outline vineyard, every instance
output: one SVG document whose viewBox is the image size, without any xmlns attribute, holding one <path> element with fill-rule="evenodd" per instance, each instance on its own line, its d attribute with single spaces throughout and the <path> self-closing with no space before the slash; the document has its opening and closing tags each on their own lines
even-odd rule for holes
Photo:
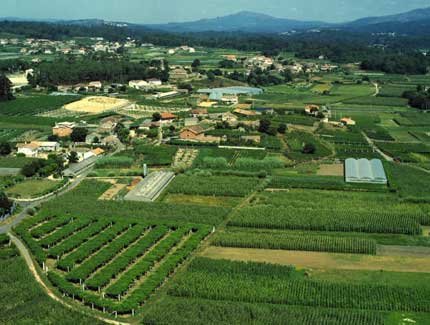
<svg viewBox="0 0 430 325">
<path fill-rule="evenodd" d="M 33 95 L 35 96 L 24 97 L 20 97 L 13 101 L 1 103 L 0 106 L 0 114 L 8 116 L 14 116 L 35 115 L 43 113 L 57 109 L 64 105 L 75 101 L 81 98 L 78 96 L 49 96 Z"/>
<path fill-rule="evenodd" d="M 273 266 L 264 264 L 233 262 L 222 260 L 211 260 L 199 258 L 191 263 L 187 273 L 178 276 L 169 290 L 169 294 L 173 296 L 198 298 L 222 301 L 244 302 L 255 304 L 267 303 L 281 305 L 289 305 L 328 308 L 353 309 L 359 309 L 371 311 L 407 311 L 430 312 L 430 293 L 428 288 L 408 287 L 390 285 L 354 284 L 338 283 L 308 279 L 290 267 L 279 267 L 273 271 Z"/>
<path fill-rule="evenodd" d="M 368 239 L 352 238 L 324 236 L 308 234 L 304 235 L 294 235 L 279 233 L 253 233 L 242 231 L 240 232 L 231 232 L 221 233 L 216 236 L 212 244 L 216 246 L 228 247 L 249 248 L 284 250 L 291 250 L 340 253 L 361 254 L 367 254 L 376 255 L 376 241 Z"/>
<path fill-rule="evenodd" d="M 205 177 L 195 176 L 179 175 L 172 181 L 167 190 L 168 193 L 177 194 L 203 195 L 212 196 L 229 196 L 240 197 L 245 196 L 254 191 L 261 182 L 259 179 L 255 178 L 239 177 L 215 176 Z"/>
<path fill-rule="evenodd" d="M 113 314 L 135 314 L 155 290 L 162 285 L 165 281 L 209 233 L 210 227 L 193 224 L 160 224 L 146 223 L 139 219 L 129 219 L 82 217 L 76 218 L 65 215 L 56 216 L 42 213 L 37 216 L 27 220 L 16 228 L 16 233 L 22 238 L 40 266 L 52 263 L 56 265 L 49 270 L 48 277 L 52 284 L 64 295 L 94 309 Z"/>
<path fill-rule="evenodd" d="M 202 224 L 216 225 L 223 221 L 226 216 L 231 210 L 228 208 L 211 206 L 188 204 L 169 204 L 156 202 L 152 203 L 124 201 L 98 201 L 98 198 L 112 186 L 109 183 L 91 180 L 86 180 L 79 185 L 76 189 L 44 205 L 44 211 L 50 215 L 65 214 L 72 216 L 101 217 L 119 217 L 117 216 L 143 218 L 149 222 L 153 222 L 157 223 L 161 222 L 165 223 L 188 222 Z"/>
<path fill-rule="evenodd" d="M 406 215 L 400 211 L 396 213 L 384 211 L 375 211 L 369 212 L 355 211 L 355 209 L 341 210 L 319 209 L 311 210 L 300 208 L 292 208 L 268 206 L 257 206 L 242 209 L 234 214 L 229 224 L 231 226 L 274 229 L 306 230 L 319 231 L 361 232 L 370 233 L 384 233 L 395 234 L 418 235 L 422 233 L 421 226 L 421 222 L 429 223 L 429 217 L 424 214 L 410 215 Z"/>
</svg>

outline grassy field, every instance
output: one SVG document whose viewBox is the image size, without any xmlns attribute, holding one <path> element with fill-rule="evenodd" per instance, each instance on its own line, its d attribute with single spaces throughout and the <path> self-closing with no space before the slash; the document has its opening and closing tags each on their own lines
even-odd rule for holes
<svg viewBox="0 0 430 325">
<path fill-rule="evenodd" d="M 21 198 L 25 199 L 26 198 L 31 198 L 47 194 L 53 191 L 63 184 L 61 181 L 41 180 L 26 180 L 7 189 L 7 194 L 12 197 Z"/>
</svg>

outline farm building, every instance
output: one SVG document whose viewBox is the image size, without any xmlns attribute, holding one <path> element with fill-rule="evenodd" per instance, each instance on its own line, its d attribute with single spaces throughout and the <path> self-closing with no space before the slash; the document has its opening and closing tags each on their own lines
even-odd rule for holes
<svg viewBox="0 0 430 325">
<path fill-rule="evenodd" d="M 384 168 L 382 164 L 381 160 L 377 159 L 370 160 L 366 159 L 356 159 L 350 158 L 345 161 L 345 176 L 346 182 L 351 183 L 362 183 L 383 184 L 387 184 L 388 182 Z"/>
<path fill-rule="evenodd" d="M 76 126 L 75 123 L 71 122 L 63 122 L 59 123 L 56 123 L 52 130 L 53 135 L 55 135 L 59 137 L 67 137 L 71 135 L 75 126 Z"/>
</svg>

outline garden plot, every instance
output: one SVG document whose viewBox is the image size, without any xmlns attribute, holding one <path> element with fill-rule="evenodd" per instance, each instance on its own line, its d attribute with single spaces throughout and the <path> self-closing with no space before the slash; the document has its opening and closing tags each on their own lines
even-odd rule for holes
<svg viewBox="0 0 430 325">
<path fill-rule="evenodd" d="M 198 150 L 194 149 L 182 149 L 182 148 L 177 151 L 172 166 L 175 167 L 179 166 L 184 165 L 187 167 L 191 167 L 199 152 Z"/>
<path fill-rule="evenodd" d="M 344 165 L 342 164 L 321 164 L 317 173 L 318 175 L 323 176 L 344 176 Z"/>
<path fill-rule="evenodd" d="M 175 176 L 173 172 L 155 172 L 146 177 L 144 180 L 125 196 L 125 200 L 130 201 L 139 201 L 150 202 L 155 200 L 169 184 Z"/>
<path fill-rule="evenodd" d="M 99 200 L 112 200 L 117 196 L 119 192 L 125 188 L 126 188 L 127 185 L 126 184 L 122 184 L 115 182 L 110 188 L 99 197 Z"/>
</svg>

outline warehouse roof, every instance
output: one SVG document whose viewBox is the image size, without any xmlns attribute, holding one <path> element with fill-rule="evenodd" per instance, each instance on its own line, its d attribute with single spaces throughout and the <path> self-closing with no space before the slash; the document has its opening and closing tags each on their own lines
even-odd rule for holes
<svg viewBox="0 0 430 325">
<path fill-rule="evenodd" d="M 358 159 L 350 158 L 345 161 L 345 174 L 346 182 L 367 183 L 383 184 L 387 184 L 387 179 L 384 168 L 380 159 L 374 159 L 370 161 L 367 159 Z"/>
</svg>

